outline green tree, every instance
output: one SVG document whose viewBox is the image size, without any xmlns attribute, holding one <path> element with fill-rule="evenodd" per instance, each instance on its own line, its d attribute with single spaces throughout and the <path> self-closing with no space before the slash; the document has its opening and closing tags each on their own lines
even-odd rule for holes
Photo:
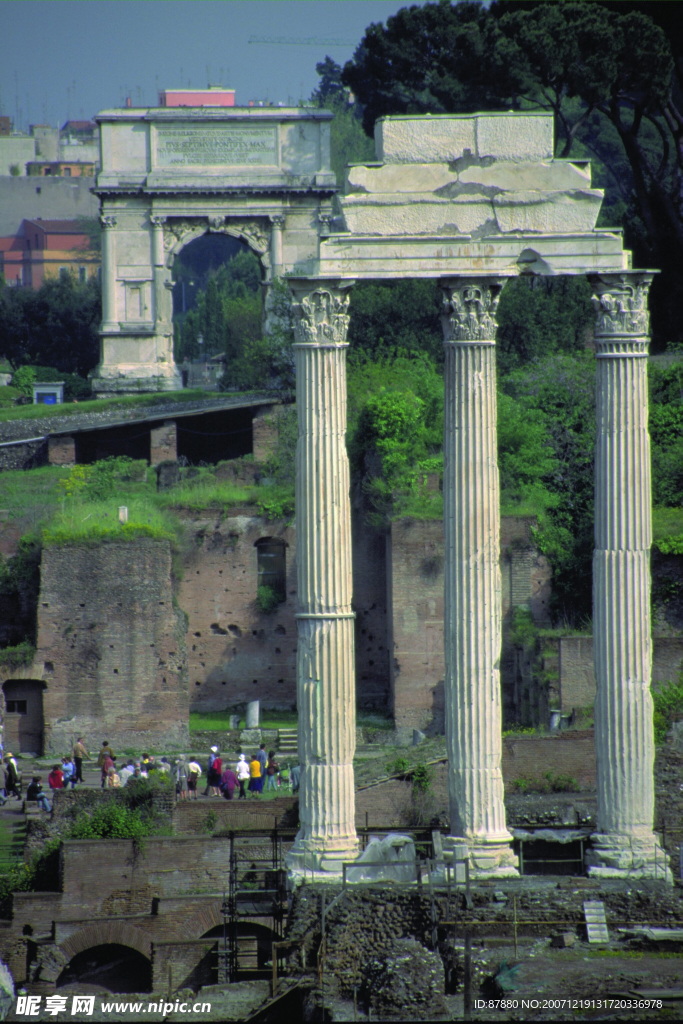
<svg viewBox="0 0 683 1024">
<path fill-rule="evenodd" d="M 331 110 L 334 115 L 330 132 L 331 167 L 335 173 L 339 187 L 343 189 L 347 164 L 375 160 L 374 142 L 366 136 L 362 124 L 362 108 L 341 82 L 342 67 L 328 56 L 315 66 L 321 83 L 310 99 L 320 107 Z"/>
<path fill-rule="evenodd" d="M 595 151 L 609 171 L 606 183 L 610 192 L 627 169 L 629 184 L 628 199 L 621 193 L 610 209 L 643 226 L 632 233 L 639 261 L 664 271 L 653 287 L 653 326 L 660 344 L 683 337 L 678 313 L 681 303 L 683 251 L 683 64 L 680 28 L 667 34 L 648 14 L 651 5 L 614 5 L 610 8 L 598 3 L 493 3 L 488 9 L 476 3 L 443 2 L 402 9 L 384 25 L 371 25 L 342 75 L 342 82 L 351 87 L 365 106 L 364 125 L 369 135 L 378 116 L 394 113 L 469 112 L 481 109 L 548 109 L 555 114 L 558 154 L 567 157 Z"/>
<path fill-rule="evenodd" d="M 26 363 L 54 367 L 61 373 L 75 373 L 85 378 L 99 361 L 99 330 L 101 319 L 101 296 L 98 282 L 92 279 L 86 283 L 78 283 L 71 274 L 66 274 L 57 279 L 49 279 L 38 290 L 4 287 L 0 293 L 0 353 L 16 368 Z"/>
<path fill-rule="evenodd" d="M 500 379 L 502 395 L 512 397 L 533 422 L 539 423 L 538 413 L 543 417 L 552 459 L 540 481 L 553 497 L 538 534 L 539 545 L 553 566 L 553 610 L 556 617 L 577 624 L 591 616 L 591 607 L 594 495 L 594 456 L 595 434 L 594 360 L 591 354 L 577 355 L 559 353 L 529 364 Z M 499 416 L 499 430 L 505 438 L 504 420 Z"/>
<path fill-rule="evenodd" d="M 563 277 L 557 278 L 528 276 L 509 281 L 503 290 L 498 310 L 497 355 L 499 371 L 504 374 L 536 359 L 542 359 L 554 352 L 581 352 L 593 334 L 594 314 L 590 299 L 592 290 L 584 277 Z"/>
<path fill-rule="evenodd" d="M 443 334 L 440 321 L 441 309 L 441 294 L 435 281 L 402 280 L 392 284 L 359 284 L 351 291 L 349 331 L 348 335 L 351 359 L 369 358 L 373 359 L 426 354 L 437 362 L 443 362 Z"/>
</svg>

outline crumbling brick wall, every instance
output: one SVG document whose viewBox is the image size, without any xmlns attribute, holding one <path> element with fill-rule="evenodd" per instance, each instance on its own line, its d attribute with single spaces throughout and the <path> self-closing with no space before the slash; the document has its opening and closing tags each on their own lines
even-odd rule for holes
<svg viewBox="0 0 683 1024">
<path fill-rule="evenodd" d="M 188 702 L 185 657 L 184 620 L 174 606 L 171 575 L 171 555 L 169 542 L 140 538 L 126 543 L 104 543 L 94 547 L 78 545 L 46 546 L 42 555 L 36 664 L 42 667 L 44 691 L 45 750 L 63 753 L 80 734 L 93 747 L 106 738 L 114 747 L 188 748 Z"/>
</svg>

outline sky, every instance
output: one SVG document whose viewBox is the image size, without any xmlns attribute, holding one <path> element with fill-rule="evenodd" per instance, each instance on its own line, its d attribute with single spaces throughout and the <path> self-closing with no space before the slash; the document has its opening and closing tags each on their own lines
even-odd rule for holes
<svg viewBox="0 0 683 1024">
<path fill-rule="evenodd" d="M 294 103 L 308 98 L 319 82 L 314 66 L 328 54 L 341 65 L 351 57 L 368 24 L 384 21 L 411 0 L 187 0 L 0 0 L 0 113 L 11 117 L 20 131 L 32 123 L 60 125 L 69 119 L 86 119 L 103 109 L 124 105 L 127 95 L 135 106 L 156 105 L 158 89 L 184 87 L 203 88 L 209 83 L 236 89 L 236 104 L 248 104 L 249 100 Z M 314 39 L 314 43 L 280 44 L 250 42 L 254 39 Z"/>
</svg>

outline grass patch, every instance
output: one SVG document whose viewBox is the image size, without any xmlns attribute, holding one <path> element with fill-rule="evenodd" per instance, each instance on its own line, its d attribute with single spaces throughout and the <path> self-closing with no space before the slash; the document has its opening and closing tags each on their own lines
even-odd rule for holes
<svg viewBox="0 0 683 1024">
<path fill-rule="evenodd" d="M 128 504 L 128 523 L 120 524 L 118 509 L 121 499 L 116 500 L 70 503 L 61 511 L 57 513 L 43 531 L 44 542 L 51 545 L 80 544 L 96 544 L 103 541 L 127 541 L 142 537 L 150 537 L 157 540 L 176 541 L 179 526 L 174 519 L 149 501 L 137 498 Z"/>
<path fill-rule="evenodd" d="M 190 712 L 189 721 L 190 732 L 214 731 L 228 731 L 230 727 L 229 720 L 231 715 L 235 713 L 226 710 L 213 712 Z M 296 728 L 298 719 L 297 711 L 271 711 L 273 712 L 262 712 L 260 728 L 267 729 Z M 240 719 L 240 728 L 245 728 L 245 720 L 243 715 Z"/>
<path fill-rule="evenodd" d="M 15 420 L 43 419 L 58 416 L 76 416 L 113 409 L 125 410 L 132 407 L 144 408 L 171 402 L 185 403 L 209 399 L 217 400 L 215 392 L 208 392 L 201 390 L 184 390 L 176 392 L 165 392 L 145 395 L 123 396 L 116 398 L 102 399 L 80 402 L 64 403 L 58 406 L 39 404 L 31 404 L 9 408 L 0 409 L 0 423 Z"/>
<path fill-rule="evenodd" d="M 2 473 L 2 495 L 0 502 L 2 509 L 7 511 L 10 519 L 18 521 L 26 530 L 35 530 L 47 519 L 51 516 L 58 503 L 60 491 L 59 485 L 68 475 L 68 467 L 46 466 L 30 470 L 9 470 Z"/>
<path fill-rule="evenodd" d="M 200 476 L 196 482 L 191 481 L 159 494 L 156 500 L 161 507 L 172 508 L 185 508 L 199 510 L 210 508 L 244 505 L 255 505 L 259 494 L 265 489 L 254 487 L 244 487 L 215 479 L 214 475 L 209 474 Z"/>
<path fill-rule="evenodd" d="M 395 729 L 394 719 L 378 713 L 357 711 L 356 720 L 357 727 L 381 731 L 389 731 L 393 732 Z"/>
</svg>

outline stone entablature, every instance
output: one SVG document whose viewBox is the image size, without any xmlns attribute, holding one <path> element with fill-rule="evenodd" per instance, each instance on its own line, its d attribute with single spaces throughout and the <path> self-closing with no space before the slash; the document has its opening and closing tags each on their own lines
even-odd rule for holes
<svg viewBox="0 0 683 1024">
<path fill-rule="evenodd" d="M 318 275 L 335 276 L 346 273 L 355 278 L 435 277 L 485 272 L 510 277 L 521 273 L 572 274 L 630 266 L 630 254 L 623 250 L 620 230 L 595 228 L 604 191 L 592 188 L 589 162 L 554 159 L 553 115 L 542 113 L 484 113 L 467 115 L 405 116 L 380 118 L 375 127 L 375 143 L 378 162 L 348 167 L 344 193 L 336 198 L 337 212 L 330 234 L 321 241 Z"/>
</svg>

